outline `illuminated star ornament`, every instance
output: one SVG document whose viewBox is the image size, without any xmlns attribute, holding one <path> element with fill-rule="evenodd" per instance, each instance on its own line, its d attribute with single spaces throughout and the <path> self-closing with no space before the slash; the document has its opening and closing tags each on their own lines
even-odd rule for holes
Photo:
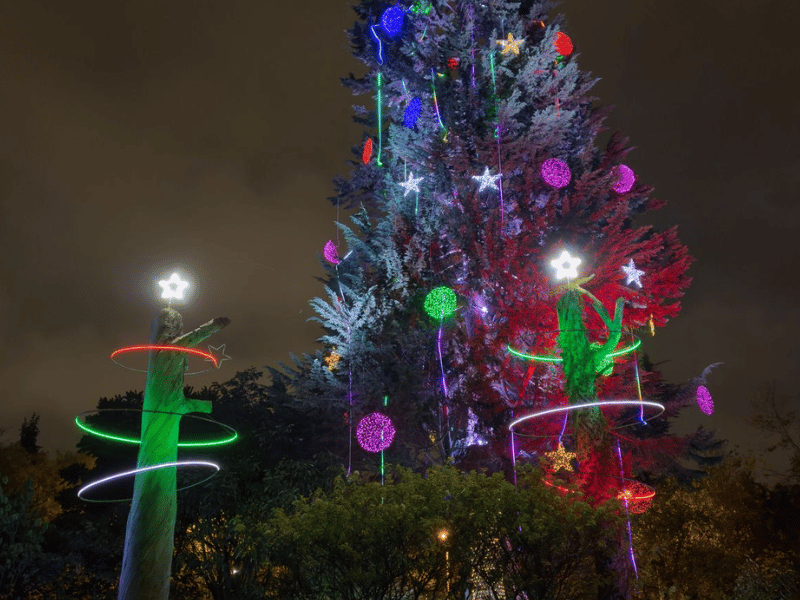
<svg viewBox="0 0 800 600">
<path fill-rule="evenodd" d="M 334 349 L 329 356 L 324 359 L 324 361 L 329 371 L 333 371 L 337 367 L 341 357 Z"/>
<path fill-rule="evenodd" d="M 185 290 L 188 288 L 189 284 L 187 281 L 183 281 L 177 273 L 173 273 L 169 280 L 162 280 L 158 282 L 162 289 L 162 299 L 183 299 Z"/>
<path fill-rule="evenodd" d="M 398 184 L 405 189 L 404 197 L 408 195 L 409 192 L 413 191 L 419 193 L 420 191 L 419 187 L 419 183 L 425 178 L 423 177 L 414 178 L 413 173 L 414 172 L 410 172 L 407 180 Z"/>
<path fill-rule="evenodd" d="M 480 183 L 479 192 L 481 192 L 488 187 L 489 187 L 495 190 L 498 190 L 497 180 L 501 177 L 501 174 L 493 175 L 490 172 L 488 167 L 485 167 L 485 172 L 481 175 L 475 175 L 471 177 Z"/>
<path fill-rule="evenodd" d="M 556 278 L 560 280 L 564 278 L 578 278 L 577 266 L 581 263 L 581 259 L 570 255 L 568 251 L 564 250 L 559 257 L 550 262 L 551 266 L 556 269 Z"/>
<path fill-rule="evenodd" d="M 563 469 L 570 472 L 574 472 L 571 462 L 576 457 L 576 453 L 572 452 L 567 452 L 564 447 L 560 442 L 557 451 L 543 453 L 550 462 L 555 473 Z"/>
<path fill-rule="evenodd" d="M 502 46 L 502 55 L 510 54 L 512 53 L 517 56 L 520 54 L 520 47 L 523 42 L 524 44 L 524 39 L 515 39 L 512 33 L 509 33 L 506 40 L 501 39 L 496 41 L 497 44 Z"/>
<path fill-rule="evenodd" d="M 215 356 L 219 357 L 217 363 L 217 369 L 219 369 L 222 363 L 226 360 L 230 360 L 233 358 L 225 353 L 226 344 L 222 344 L 221 346 L 215 347 L 208 345 L 209 352 Z M 209 361 L 212 359 L 204 359 Z"/>
<path fill-rule="evenodd" d="M 630 259 L 628 264 L 621 267 L 622 271 L 625 273 L 626 279 L 626 285 L 633 283 L 641 289 L 642 285 L 640 278 L 644 273 L 644 271 L 637 269 L 634 263 L 633 259 Z"/>
</svg>

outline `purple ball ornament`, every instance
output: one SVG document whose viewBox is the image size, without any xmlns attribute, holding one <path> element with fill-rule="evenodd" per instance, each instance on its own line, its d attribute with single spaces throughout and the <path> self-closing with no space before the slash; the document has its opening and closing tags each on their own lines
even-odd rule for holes
<svg viewBox="0 0 800 600">
<path fill-rule="evenodd" d="M 559 189 L 568 185 L 571 179 L 571 173 L 569 167 L 563 160 L 552 158 L 545 161 L 541 167 L 541 173 L 542 177 L 547 184 L 555 188 Z"/>
<path fill-rule="evenodd" d="M 323 254 L 324 258 L 332 264 L 336 265 L 340 263 L 341 261 L 339 257 L 337 249 L 332 240 L 328 240 L 324 245 Z"/>
<path fill-rule="evenodd" d="M 395 434 L 395 429 L 389 417 L 379 412 L 375 412 L 367 415 L 360 420 L 357 426 L 356 433 L 357 440 L 359 444 L 365 451 L 375 453 L 383 451 L 391 445 Z"/>
<path fill-rule="evenodd" d="M 629 167 L 623 164 L 619 164 L 615 169 L 615 182 L 613 188 L 618 194 L 623 194 L 629 192 L 635 181 L 635 175 L 633 170 Z"/>
<path fill-rule="evenodd" d="M 704 386 L 700 385 L 697 389 L 697 403 L 701 411 L 710 416 L 714 411 L 714 403 L 711 395 L 708 389 Z"/>
</svg>

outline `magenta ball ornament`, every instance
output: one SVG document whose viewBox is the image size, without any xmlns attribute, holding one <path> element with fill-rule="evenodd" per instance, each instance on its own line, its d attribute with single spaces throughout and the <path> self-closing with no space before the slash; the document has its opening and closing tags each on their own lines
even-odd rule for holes
<svg viewBox="0 0 800 600">
<path fill-rule="evenodd" d="M 395 434 L 395 429 L 390 418 L 383 414 L 378 412 L 374 412 L 363 417 L 359 422 L 356 431 L 356 437 L 360 446 L 366 451 L 376 453 L 386 449 L 391 445 Z"/>
<path fill-rule="evenodd" d="M 701 411 L 710 416 L 714 411 L 714 404 L 710 391 L 704 386 L 700 385 L 697 389 L 697 403 Z"/>
<path fill-rule="evenodd" d="M 629 192 L 635 181 L 635 175 L 633 170 L 629 167 L 623 164 L 619 164 L 615 170 L 615 182 L 613 188 L 618 194 L 623 194 Z"/>
<path fill-rule="evenodd" d="M 332 264 L 337 265 L 340 261 L 337 249 L 332 240 L 328 240 L 324 246 L 323 253 L 324 257 Z"/>
<path fill-rule="evenodd" d="M 552 158 L 545 161 L 541 167 L 541 176 L 546 183 L 551 186 L 559 189 L 568 185 L 571 179 L 571 173 L 569 167 L 563 160 Z"/>
</svg>

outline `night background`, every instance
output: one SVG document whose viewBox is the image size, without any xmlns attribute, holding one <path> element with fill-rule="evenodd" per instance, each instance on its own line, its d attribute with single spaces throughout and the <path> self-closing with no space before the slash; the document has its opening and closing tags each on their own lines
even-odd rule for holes
<svg viewBox="0 0 800 600">
<path fill-rule="evenodd" d="M 166 2 L 50 2 L 13 0 L 0 6 L 0 210 L 2 353 L 3 443 L 16 440 L 21 421 L 35 411 L 41 416 L 39 443 L 47 450 L 71 450 L 80 436 L 71 421 L 76 413 L 94 408 L 98 398 L 144 387 L 144 375 L 122 370 L 107 358 L 116 347 L 148 342 L 150 321 L 162 305 L 156 281 L 177 270 L 192 283 L 188 300 L 180 306 L 186 331 L 217 316 L 228 316 L 233 324 L 212 340 L 234 358 L 220 369 L 186 380 L 195 387 L 229 379 L 236 371 L 286 361 L 289 353 L 312 351 L 320 332 L 306 301 L 322 293 L 320 257 L 324 241 L 336 236 L 336 211 L 329 202 L 334 174 L 349 172 L 350 148 L 362 145 L 361 129 L 350 120 L 352 97 L 338 79 L 364 68 L 350 56 L 344 31 L 355 19 L 346 2 L 272 3 L 234 0 L 224 3 Z M 701 423 L 743 450 L 763 449 L 768 443 L 744 423 L 753 390 L 768 380 L 796 403 L 799 328 L 796 302 L 798 187 L 800 178 L 800 107 L 795 100 L 800 49 L 795 40 L 800 5 L 787 1 L 626 2 L 572 0 L 561 5 L 581 68 L 601 79 L 593 90 L 600 103 L 617 105 L 605 126 L 629 136 L 636 150 L 625 160 L 668 206 L 643 218 L 660 229 L 679 224 L 679 236 L 696 260 L 689 273 L 693 279 L 678 317 L 643 345 L 668 380 L 679 383 L 722 361 L 708 381 L 717 409 L 711 418 L 692 408 L 680 419 L 687 432 Z"/>
</svg>

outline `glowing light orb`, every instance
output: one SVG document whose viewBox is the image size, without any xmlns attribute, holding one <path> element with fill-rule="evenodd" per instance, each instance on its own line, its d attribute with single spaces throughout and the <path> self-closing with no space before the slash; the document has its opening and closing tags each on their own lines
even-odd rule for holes
<svg viewBox="0 0 800 600">
<path fill-rule="evenodd" d="M 550 262 L 551 266 L 556 270 L 556 279 L 571 278 L 578 278 L 577 266 L 582 262 L 580 258 L 576 257 L 572 257 L 568 251 L 564 250 L 559 257 Z"/>
<path fill-rule="evenodd" d="M 381 27 L 387 36 L 391 38 L 397 37 L 402 31 L 404 12 L 399 5 L 395 5 L 388 8 L 384 11 L 381 17 Z"/>
<path fill-rule="evenodd" d="M 420 115 L 421 107 L 421 101 L 417 96 L 408 103 L 404 113 L 404 126 L 408 128 L 412 128 L 415 126 Z"/>
<path fill-rule="evenodd" d="M 569 56 L 573 51 L 574 47 L 571 38 L 562 32 L 558 32 L 556 35 L 554 45 L 555 43 L 555 48 L 558 53 L 563 56 Z"/>
<path fill-rule="evenodd" d="M 636 178 L 633 170 L 629 167 L 623 164 L 619 164 L 615 169 L 616 180 L 613 187 L 614 191 L 620 194 L 627 193 L 632 188 Z"/>
<path fill-rule="evenodd" d="M 87 498 L 83 495 L 89 490 L 108 482 L 140 473 L 159 469 L 192 466 L 212 467 L 215 471 L 208 477 L 191 485 L 181 488 L 175 491 L 181 491 L 208 481 L 212 477 L 220 470 L 220 466 L 215 463 L 204 461 L 194 461 L 188 460 L 165 463 L 138 468 L 130 471 L 121 472 L 90 483 L 79 490 L 77 494 L 80 499 L 90 502 L 123 502 L 131 500 L 131 498 L 119 499 L 103 499 L 99 500 Z"/>
<path fill-rule="evenodd" d="M 541 176 L 547 184 L 555 188 L 559 189 L 568 185 L 571 179 L 571 173 L 569 167 L 563 160 L 552 158 L 545 161 L 541 167 Z"/>
<path fill-rule="evenodd" d="M 378 412 L 374 412 L 365 416 L 359 421 L 356 431 L 356 436 L 359 444 L 365 451 L 374 453 L 382 451 L 389 447 L 393 440 L 395 433 L 395 429 L 389 417 Z"/>
<path fill-rule="evenodd" d="M 433 318 L 438 319 L 448 318 L 454 314 L 457 307 L 457 297 L 455 293 L 451 288 L 444 286 L 439 286 L 430 291 L 426 296 L 423 307 L 426 313 Z"/>
<path fill-rule="evenodd" d="M 363 164 L 368 164 L 371 160 L 373 149 L 373 142 L 371 138 L 367 138 L 364 144 L 362 155 L 361 159 Z"/>
<path fill-rule="evenodd" d="M 708 415 L 714 414 L 714 403 L 709 390 L 704 386 L 700 385 L 697 389 L 697 395 L 696 400 L 701 411 Z"/>
<path fill-rule="evenodd" d="M 185 290 L 189 287 L 189 283 L 181 279 L 178 273 L 173 273 L 168 280 L 162 280 L 158 282 L 158 285 L 162 287 L 162 299 L 183 299 Z"/>
<path fill-rule="evenodd" d="M 332 240 L 328 240 L 325 244 L 323 250 L 323 255 L 326 260 L 331 263 L 335 265 L 340 263 L 340 258 L 336 246 L 333 244 Z"/>
</svg>

